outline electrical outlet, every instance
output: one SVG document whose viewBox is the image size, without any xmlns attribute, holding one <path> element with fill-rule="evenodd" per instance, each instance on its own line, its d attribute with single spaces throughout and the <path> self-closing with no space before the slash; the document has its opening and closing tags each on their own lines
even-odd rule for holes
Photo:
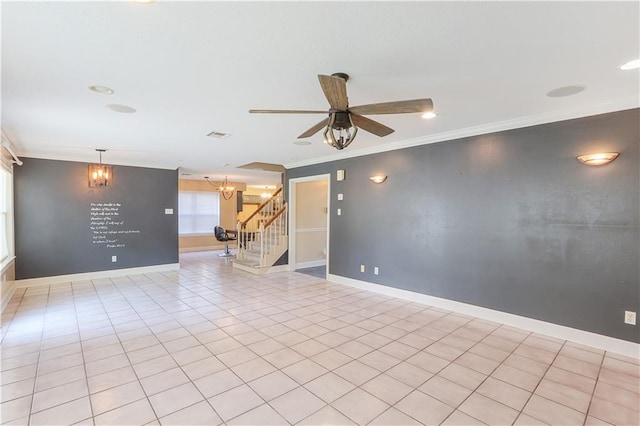
<svg viewBox="0 0 640 426">
<path fill-rule="evenodd" d="M 117 262 L 117 256 L 113 255 L 111 258 L 112 263 L 113 262 Z"/>
<path fill-rule="evenodd" d="M 366 265 L 362 264 L 360 266 L 360 272 L 363 273 L 365 272 L 365 266 Z"/>
<path fill-rule="evenodd" d="M 625 324 L 636 325 L 636 312 L 632 311 L 625 311 L 625 315 L 624 320 Z"/>
<path fill-rule="evenodd" d="M 379 273 L 379 269 L 376 265 L 376 267 L 374 267 L 374 275 L 378 275 Z"/>
<path fill-rule="evenodd" d="M 343 197 L 344 197 L 342 193 L 338 193 L 340 194 L 337 194 L 337 200 L 341 201 L 342 199 L 343 201 Z"/>
</svg>

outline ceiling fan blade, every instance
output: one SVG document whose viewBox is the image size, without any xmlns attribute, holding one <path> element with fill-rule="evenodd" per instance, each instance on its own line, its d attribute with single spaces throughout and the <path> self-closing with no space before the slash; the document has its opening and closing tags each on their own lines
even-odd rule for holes
<svg viewBox="0 0 640 426">
<path fill-rule="evenodd" d="M 313 135 L 319 131 L 327 126 L 330 118 L 326 118 L 309 129 L 303 133 L 299 136 L 297 137 L 300 139 L 309 137 Z"/>
<path fill-rule="evenodd" d="M 365 117 L 354 114 L 351 114 L 351 119 L 354 124 L 359 128 L 369 132 L 375 135 L 382 137 L 386 136 L 394 132 L 394 130 L 380 123 Z"/>
<path fill-rule="evenodd" d="M 248 111 L 250 112 L 248 113 L 265 113 L 288 114 L 328 114 L 328 111 L 323 111 L 301 110 L 276 110 L 256 109 L 252 109 Z"/>
<path fill-rule="evenodd" d="M 421 99 L 390 102 L 362 105 L 349 108 L 349 111 L 355 114 L 362 115 L 392 114 L 413 113 L 421 113 L 428 112 L 433 110 L 433 103 L 431 99 L 427 98 Z"/>
<path fill-rule="evenodd" d="M 318 75 L 321 87 L 329 103 L 333 109 L 344 111 L 348 108 L 348 101 L 346 87 L 346 82 L 343 78 L 339 77 L 323 75 Z"/>
</svg>

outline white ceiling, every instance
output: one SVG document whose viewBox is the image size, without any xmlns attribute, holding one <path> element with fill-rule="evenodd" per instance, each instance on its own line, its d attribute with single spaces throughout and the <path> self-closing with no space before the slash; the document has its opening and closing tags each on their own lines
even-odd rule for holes
<svg viewBox="0 0 640 426">
<path fill-rule="evenodd" d="M 21 156 L 96 162 L 95 148 L 108 148 L 103 161 L 115 164 L 178 169 L 197 178 L 206 175 L 263 185 L 278 183 L 279 175 L 234 168 L 255 161 L 292 166 L 468 134 L 639 106 L 639 72 L 618 70 L 623 63 L 639 57 L 639 2 L 616 3 L 550 2 L 519 3 L 429 2 L 158 2 L 150 4 L 127 2 L 2 2 L 2 128 Z M 323 144 L 321 132 L 310 139 L 311 146 L 293 145 L 298 135 L 325 117 L 309 115 L 249 115 L 249 108 L 290 109 L 329 109 L 316 74 L 349 73 L 348 92 L 351 105 L 429 97 L 433 99 L 438 118 L 423 121 L 419 114 L 371 116 L 397 131 L 383 139 L 361 131 L 352 145 L 341 153 Z M 549 98 L 545 94 L 555 88 L 574 84 L 587 86 L 584 92 L 565 98 Z M 125 104 L 138 109 L 134 115 L 109 111 L 104 104 Z M 105 85 L 116 90 L 112 96 L 89 92 L 88 85 Z M 212 139 L 205 135 L 214 130 L 233 134 L 228 139 Z"/>
</svg>

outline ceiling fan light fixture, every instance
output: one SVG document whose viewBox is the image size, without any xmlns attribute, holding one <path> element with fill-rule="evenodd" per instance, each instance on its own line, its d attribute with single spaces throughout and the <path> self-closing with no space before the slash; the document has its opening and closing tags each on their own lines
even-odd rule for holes
<svg viewBox="0 0 640 426">
<path fill-rule="evenodd" d="M 329 123 L 325 129 L 323 136 L 323 142 L 339 150 L 346 148 L 355 138 L 359 129 L 354 125 L 350 114 L 345 114 L 348 118 L 348 125 L 341 123 L 336 126 L 336 117 L 337 113 L 333 112 Z"/>
<path fill-rule="evenodd" d="M 424 118 L 434 118 L 432 99 L 426 98 L 369 104 L 350 107 L 347 94 L 346 82 L 350 77 L 344 73 L 335 73 L 331 75 L 317 75 L 321 88 L 330 106 L 328 116 L 301 134 L 298 138 L 302 139 L 310 137 L 324 129 L 323 136 L 323 142 L 339 150 L 346 148 L 355 138 L 359 128 L 379 137 L 383 137 L 393 133 L 393 129 L 366 117 L 368 115 L 417 113 L 427 114 Z M 250 109 L 249 113 L 296 114 L 328 114 L 325 111 L 311 110 L 294 110 Z"/>
</svg>

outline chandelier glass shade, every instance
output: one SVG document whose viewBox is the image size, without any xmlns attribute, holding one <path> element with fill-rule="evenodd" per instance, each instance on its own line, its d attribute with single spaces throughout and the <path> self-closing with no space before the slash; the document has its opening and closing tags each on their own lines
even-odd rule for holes
<svg viewBox="0 0 640 426">
<path fill-rule="evenodd" d="M 90 188 L 100 188 L 108 186 L 112 183 L 113 175 L 112 167 L 102 164 L 102 153 L 106 151 L 105 149 L 96 149 L 99 153 L 99 164 L 88 164 L 88 183 Z"/>
<path fill-rule="evenodd" d="M 235 188 L 232 183 L 229 182 L 226 175 L 224 180 L 217 188 L 218 192 L 220 193 L 225 200 L 230 200 L 233 196 L 235 192 Z M 210 181 L 208 176 L 203 177 L 211 186 L 217 186 Z"/>
</svg>

